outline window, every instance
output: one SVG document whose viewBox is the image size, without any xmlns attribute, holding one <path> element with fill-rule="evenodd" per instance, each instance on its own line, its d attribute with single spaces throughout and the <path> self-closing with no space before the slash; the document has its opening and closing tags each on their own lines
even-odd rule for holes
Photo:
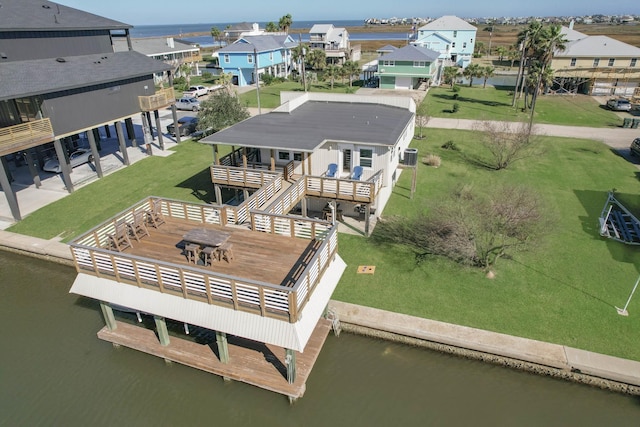
<svg viewBox="0 0 640 427">
<path fill-rule="evenodd" d="M 278 154 L 278 159 L 281 160 L 290 160 L 290 153 L 288 152 L 283 151 L 279 151 Z"/>
<path fill-rule="evenodd" d="M 295 152 L 293 153 L 294 161 L 302 161 L 302 153 L 300 152 Z"/>
<path fill-rule="evenodd" d="M 615 58 L 610 58 L 608 62 L 608 66 L 614 66 L 615 60 Z"/>
<path fill-rule="evenodd" d="M 424 61 L 414 61 L 413 63 L 413 67 L 419 67 L 423 68 L 426 67 L 426 62 Z"/>
<path fill-rule="evenodd" d="M 452 43 L 452 48 L 455 48 L 456 46 L 455 42 Z"/>
<path fill-rule="evenodd" d="M 630 67 L 636 67 L 637 62 L 637 58 L 632 58 L 630 61 Z"/>
<path fill-rule="evenodd" d="M 473 40 L 471 37 L 470 42 L 472 44 L 473 44 Z"/>
<path fill-rule="evenodd" d="M 463 49 L 467 47 L 467 43 L 465 42 L 463 42 Z"/>
<path fill-rule="evenodd" d="M 388 61 L 382 61 L 382 65 L 385 66 L 395 66 L 395 61 L 391 61 L 387 60 Z"/>
<path fill-rule="evenodd" d="M 571 67 L 575 67 L 576 66 L 577 58 L 571 58 L 570 65 Z"/>
<path fill-rule="evenodd" d="M 252 65 L 254 58 L 253 54 L 248 54 L 247 57 L 247 61 L 250 65 L 251 63 Z"/>
<path fill-rule="evenodd" d="M 230 58 L 229 54 L 224 54 L 224 62 L 226 63 L 230 63 Z"/>
<path fill-rule="evenodd" d="M 360 151 L 360 166 L 370 168 L 372 167 L 373 155 L 373 150 L 368 148 L 361 148 Z"/>
<path fill-rule="evenodd" d="M 456 38 L 457 36 L 457 31 L 453 31 L 453 38 Z"/>
<path fill-rule="evenodd" d="M 593 63 L 593 67 L 597 67 L 599 66 L 600 58 L 594 58 Z"/>
</svg>

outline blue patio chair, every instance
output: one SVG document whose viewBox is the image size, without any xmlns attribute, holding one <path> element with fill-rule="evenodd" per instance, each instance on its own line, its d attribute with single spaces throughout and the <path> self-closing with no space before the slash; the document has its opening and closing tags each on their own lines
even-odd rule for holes
<svg viewBox="0 0 640 427">
<path fill-rule="evenodd" d="M 355 166 L 351 177 L 352 180 L 360 180 L 362 176 L 363 171 L 363 167 L 361 166 Z"/>
<path fill-rule="evenodd" d="M 329 177 L 335 178 L 337 173 L 338 165 L 334 163 L 330 163 L 332 164 L 329 164 L 327 172 L 326 171 L 326 176 Z"/>
</svg>

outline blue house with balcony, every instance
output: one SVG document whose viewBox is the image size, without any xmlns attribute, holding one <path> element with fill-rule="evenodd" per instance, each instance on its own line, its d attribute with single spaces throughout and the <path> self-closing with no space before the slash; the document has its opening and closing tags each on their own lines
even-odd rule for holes
<svg viewBox="0 0 640 427">
<path fill-rule="evenodd" d="M 265 35 L 246 36 L 242 37 L 235 42 L 223 48 L 218 51 L 219 63 L 224 73 L 231 73 L 233 77 L 233 83 L 243 87 L 255 83 L 256 79 L 255 73 L 257 68 L 257 75 L 269 74 L 275 77 L 288 77 L 292 70 L 292 58 L 291 49 L 299 44 L 288 35 L 263 34 Z"/>
<path fill-rule="evenodd" d="M 443 16 L 419 28 L 417 32 L 416 39 L 412 44 L 416 46 L 421 46 L 439 52 L 442 66 L 458 66 L 464 68 L 471 63 L 475 45 L 477 28 L 464 20 L 455 16 Z"/>
</svg>

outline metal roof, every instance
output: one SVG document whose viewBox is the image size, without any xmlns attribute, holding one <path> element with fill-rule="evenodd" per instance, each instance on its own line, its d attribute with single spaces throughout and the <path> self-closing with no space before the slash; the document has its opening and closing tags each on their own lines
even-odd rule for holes
<svg viewBox="0 0 640 427">
<path fill-rule="evenodd" d="M 111 30 L 132 28 L 131 25 L 126 24 L 56 3 L 44 0 L 0 0 L 0 31 L 59 31 L 82 30 L 102 30 L 107 29 Z"/>
<path fill-rule="evenodd" d="M 562 26 L 561 30 L 561 34 L 565 36 L 567 40 L 572 41 L 578 40 L 587 37 L 589 37 L 585 34 L 577 31 L 573 29 L 568 27 Z"/>
<path fill-rule="evenodd" d="M 587 37 L 567 43 L 565 51 L 556 51 L 554 54 L 555 57 L 599 57 L 604 58 L 631 57 L 640 58 L 640 48 L 630 45 L 606 36 L 587 36 Z"/>
<path fill-rule="evenodd" d="M 147 56 L 154 56 L 166 54 L 172 54 L 184 52 L 190 52 L 199 51 L 200 49 L 192 43 L 187 42 L 179 39 L 173 39 L 173 48 L 169 43 L 167 39 L 172 39 L 171 37 L 158 37 L 156 38 L 149 38 L 131 39 L 132 47 L 134 51 L 139 52 Z M 113 41 L 114 51 L 119 52 L 128 51 L 127 39 L 115 38 Z"/>
<path fill-rule="evenodd" d="M 379 59 L 385 61 L 389 60 L 402 61 L 420 61 L 435 62 L 440 55 L 440 53 L 430 49 L 418 46 L 408 45 L 395 50 L 380 57 Z"/>
<path fill-rule="evenodd" d="M 446 15 L 448 16 L 443 16 L 423 26 L 418 29 L 420 31 L 424 31 L 428 30 L 437 31 L 445 30 L 449 31 L 458 30 L 471 30 L 475 31 L 478 29 L 476 27 L 460 18 L 452 15 Z"/>
<path fill-rule="evenodd" d="M 398 49 L 397 47 L 389 44 L 377 49 L 376 52 L 391 52 Z"/>
<path fill-rule="evenodd" d="M 318 321 L 322 315 L 346 267 L 341 257 L 337 255 L 325 271 L 319 284 L 315 287 L 309 300 L 303 309 L 299 321 L 295 323 L 226 308 L 134 286 L 82 273 L 78 274 L 70 290 L 71 293 L 133 309 L 142 312 L 152 314 L 253 340 L 303 352 L 306 345 Z"/>
<path fill-rule="evenodd" d="M 236 52 L 247 53 L 253 53 L 254 49 L 259 52 L 270 51 L 293 47 L 297 45 L 288 35 L 266 35 L 246 36 L 239 39 L 235 42 L 218 50 L 218 53 Z"/>
<path fill-rule="evenodd" d="M 162 62 L 155 60 L 135 51 L 65 57 L 0 63 L 0 100 L 4 100 L 37 95 L 107 83 L 149 75 L 158 72 L 168 71 L 174 68 Z"/>
<path fill-rule="evenodd" d="M 205 138 L 201 142 L 211 144 L 217 144 L 312 152 L 326 140 L 394 146 L 413 117 L 413 113 L 407 109 L 385 105 L 369 103 L 346 102 L 308 101 L 289 112 L 273 111 L 269 113 L 252 117 Z"/>
</svg>

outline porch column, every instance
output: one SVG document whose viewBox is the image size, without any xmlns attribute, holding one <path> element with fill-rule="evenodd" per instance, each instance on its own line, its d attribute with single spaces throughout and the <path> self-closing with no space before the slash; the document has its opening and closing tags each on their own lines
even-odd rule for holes
<svg viewBox="0 0 640 427">
<path fill-rule="evenodd" d="M 180 136 L 178 120 L 177 111 L 175 104 L 172 104 L 171 107 L 173 122 L 176 133 L 175 140 L 176 138 L 176 143 L 180 143 L 181 142 L 181 138 Z"/>
<path fill-rule="evenodd" d="M 137 147 L 137 142 L 135 134 L 135 129 L 133 125 L 132 120 L 131 118 L 126 118 L 125 120 L 125 124 L 127 132 L 128 139 L 132 142 L 132 147 Z"/>
<path fill-rule="evenodd" d="M 87 132 L 88 141 L 91 149 L 95 167 L 98 178 L 103 178 L 103 172 L 101 168 L 100 159 L 100 155 L 96 143 L 93 132 Z"/>
<path fill-rule="evenodd" d="M 162 317 L 154 315 L 154 319 L 159 340 L 161 345 L 165 346 L 169 345 L 170 341 L 165 319 Z"/>
<path fill-rule="evenodd" d="M 41 182 L 38 170 L 36 164 L 36 160 L 34 157 L 34 150 L 35 149 L 31 148 L 25 151 L 25 159 L 27 163 L 29 170 L 31 176 L 36 187 L 36 188 L 40 188 Z"/>
<path fill-rule="evenodd" d="M 365 206 L 365 236 L 370 236 L 370 205 L 368 204 L 366 205 Z"/>
<path fill-rule="evenodd" d="M 71 181 L 69 170 L 69 166 L 66 154 L 62 146 L 60 139 L 56 139 L 54 142 L 54 146 L 61 170 L 63 182 L 66 188 L 69 193 L 73 193 L 74 189 L 73 185 Z"/>
<path fill-rule="evenodd" d="M 128 153 L 126 149 L 126 145 L 123 133 L 122 126 L 121 122 L 119 121 L 114 123 L 114 125 L 118 139 L 119 143 L 120 151 L 121 151 L 123 156 L 124 164 L 128 166 L 130 164 L 128 156 Z"/>
<path fill-rule="evenodd" d="M 302 216 L 306 217 L 308 216 L 307 213 L 308 206 L 307 205 L 307 199 L 305 196 L 301 201 L 301 212 Z"/>
<path fill-rule="evenodd" d="M 216 340 L 219 356 L 220 361 L 225 364 L 229 363 L 228 344 L 226 334 L 222 332 L 216 331 Z"/>
<path fill-rule="evenodd" d="M 272 149 L 270 151 L 270 169 L 268 170 L 275 171 L 275 151 L 276 150 Z"/>
<path fill-rule="evenodd" d="M 20 221 L 22 219 L 21 216 L 16 195 L 11 186 L 9 177 L 8 173 L 8 169 L 6 161 L 5 156 L 0 156 L 0 186 L 5 194 L 8 203 L 13 217 L 16 221 Z"/>
<path fill-rule="evenodd" d="M 248 189 L 244 188 L 243 191 L 243 201 L 246 201 L 249 197 L 249 193 Z"/>
<path fill-rule="evenodd" d="M 307 153 L 307 157 L 308 167 L 309 174 L 313 173 L 312 172 L 311 154 Z"/>
<path fill-rule="evenodd" d="M 151 114 L 150 111 L 148 111 L 145 113 L 149 129 L 149 133 L 151 136 L 151 140 L 155 139 L 154 138 L 153 129 L 151 118 Z"/>
<path fill-rule="evenodd" d="M 215 198 L 216 203 L 221 205 L 223 204 L 220 186 L 218 184 L 214 184 L 214 188 Z"/>
<path fill-rule="evenodd" d="M 214 144 L 212 150 L 213 148 L 213 164 L 215 165 L 219 165 L 219 154 L 218 145 L 216 144 Z"/>
<path fill-rule="evenodd" d="M 246 147 L 242 147 L 242 159 L 243 167 L 246 169 L 248 165 L 247 156 L 247 152 Z"/>
<path fill-rule="evenodd" d="M 106 138 L 111 138 L 111 134 L 110 129 L 108 124 L 105 124 L 104 127 Z"/>
<path fill-rule="evenodd" d="M 165 148 L 164 145 L 163 135 L 161 125 L 159 114 L 158 110 L 154 110 L 154 115 L 156 126 L 156 131 L 160 148 L 163 152 Z"/>
<path fill-rule="evenodd" d="M 236 157 L 235 146 L 232 145 L 231 148 L 231 159 L 230 157 L 231 162 L 231 166 L 237 167 L 237 161 Z"/>
<path fill-rule="evenodd" d="M 295 350 L 287 349 L 286 348 L 285 364 L 287 368 L 287 377 L 288 383 L 293 384 L 296 379 L 296 354 Z"/>
<path fill-rule="evenodd" d="M 100 143 L 101 139 L 100 134 L 98 128 L 94 128 L 92 131 L 94 138 L 98 151 L 101 151 L 101 147 Z M 87 137 L 88 139 L 88 134 Z"/>
<path fill-rule="evenodd" d="M 111 306 L 107 303 L 100 301 L 100 306 L 107 328 L 111 331 L 116 330 L 117 326 L 114 314 Z"/>
</svg>

